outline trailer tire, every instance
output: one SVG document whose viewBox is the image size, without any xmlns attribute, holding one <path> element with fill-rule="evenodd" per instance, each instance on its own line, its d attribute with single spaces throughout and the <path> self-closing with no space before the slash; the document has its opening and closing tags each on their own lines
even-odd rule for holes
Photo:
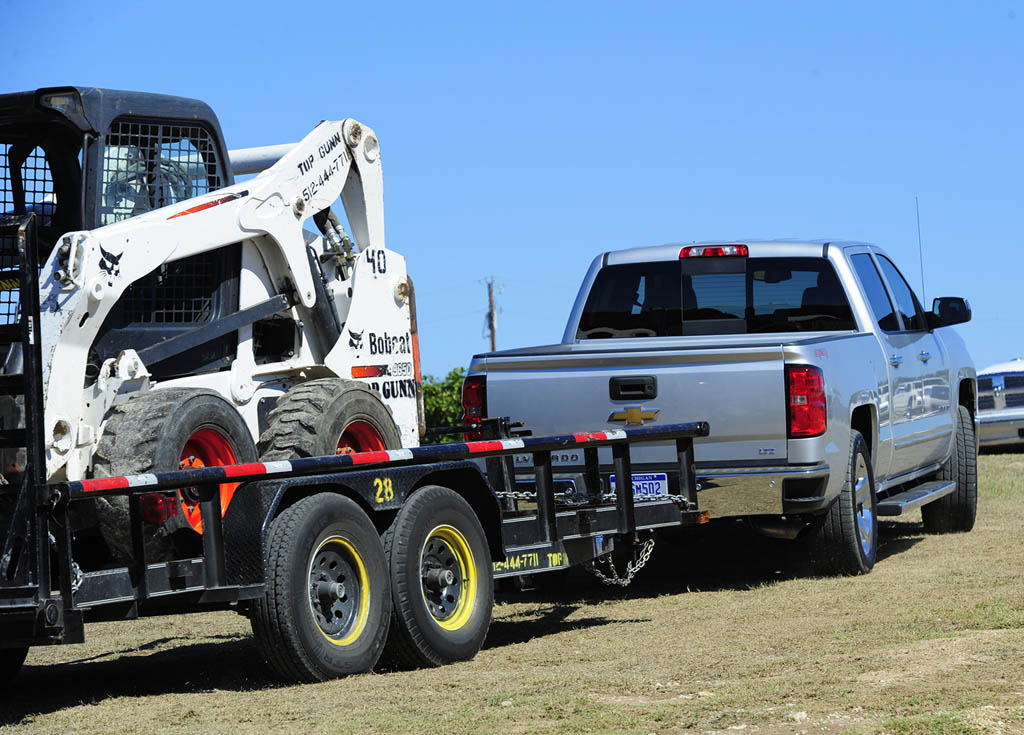
<svg viewBox="0 0 1024 735">
<path fill-rule="evenodd" d="M 258 445 L 261 459 L 268 461 L 400 448 L 401 438 L 390 411 L 374 391 L 362 383 L 338 378 L 315 379 L 295 386 L 280 399 L 268 418 L 268 427 L 262 434 Z"/>
<path fill-rule="evenodd" d="M 94 477 L 108 477 L 173 471 L 181 468 L 255 462 L 257 458 L 255 446 L 246 424 L 236 409 L 215 392 L 204 389 L 173 388 L 142 394 L 114 408 L 94 458 Z M 201 527 L 198 504 L 182 500 L 179 513 L 159 526 L 144 526 L 144 539 L 147 557 L 152 561 L 167 560 L 184 553 L 194 553 Z M 115 561 L 130 565 L 133 557 L 128 496 L 108 496 L 95 500 L 99 527 Z M 238 483 L 221 484 L 222 512 L 226 510 Z"/>
<path fill-rule="evenodd" d="M 865 440 L 859 432 L 851 430 L 849 464 L 844 484 L 837 499 L 823 516 L 817 519 L 811 528 L 811 546 L 814 565 L 820 573 L 831 575 L 855 575 L 869 573 L 876 562 L 878 529 L 875 488 L 870 456 Z"/>
<path fill-rule="evenodd" d="M 925 531 L 931 534 L 969 532 L 975 524 L 977 508 L 977 451 L 973 421 L 969 411 L 964 405 L 959 405 L 954 428 L 954 441 L 951 455 L 939 471 L 938 479 L 956 482 L 957 486 L 954 492 L 922 507 L 921 512 Z"/>
<path fill-rule="evenodd" d="M 369 671 L 377 662 L 385 645 L 391 614 L 391 596 L 387 563 L 379 534 L 367 515 L 352 499 L 333 493 L 320 493 L 295 502 L 273 520 L 267 537 L 265 557 L 266 594 L 252 607 L 252 629 L 262 655 L 273 671 L 287 681 L 312 682 Z"/>
<path fill-rule="evenodd" d="M 386 655 L 390 662 L 411 667 L 436 666 L 473 658 L 483 645 L 490 625 L 493 605 L 493 573 L 488 542 L 479 520 L 469 504 L 453 490 L 439 486 L 425 486 L 417 491 L 404 503 L 383 538 L 390 566 L 394 617 Z"/>
<path fill-rule="evenodd" d="M 6 648 L 0 649 L 0 686 L 4 686 L 10 682 L 16 677 L 22 666 L 26 658 L 29 648 L 27 647 L 18 647 L 16 648 Z"/>
</svg>

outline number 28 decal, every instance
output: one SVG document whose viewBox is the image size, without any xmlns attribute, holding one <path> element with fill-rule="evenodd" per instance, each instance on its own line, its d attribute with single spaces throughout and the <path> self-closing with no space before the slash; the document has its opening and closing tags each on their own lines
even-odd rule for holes
<svg viewBox="0 0 1024 735">
<path fill-rule="evenodd" d="M 390 478 L 374 478 L 373 485 L 375 489 L 375 499 L 376 503 L 381 504 L 392 501 L 395 496 L 392 479 Z"/>
</svg>

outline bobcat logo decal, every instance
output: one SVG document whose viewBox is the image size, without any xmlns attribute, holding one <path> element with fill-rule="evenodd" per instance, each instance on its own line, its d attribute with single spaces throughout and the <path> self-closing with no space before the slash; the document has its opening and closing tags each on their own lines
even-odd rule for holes
<svg viewBox="0 0 1024 735">
<path fill-rule="evenodd" d="M 99 248 L 101 256 L 99 263 L 100 269 L 112 277 L 118 276 L 120 271 L 119 262 L 123 255 L 115 255 L 110 253 L 101 246 Z"/>
<path fill-rule="evenodd" d="M 349 344 L 352 349 L 361 351 L 363 343 L 363 334 L 365 333 L 365 329 L 361 332 L 357 333 L 349 329 Z"/>
</svg>

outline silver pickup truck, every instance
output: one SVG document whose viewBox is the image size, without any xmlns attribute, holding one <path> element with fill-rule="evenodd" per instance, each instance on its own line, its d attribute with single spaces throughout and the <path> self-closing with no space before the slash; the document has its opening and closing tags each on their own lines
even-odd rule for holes
<svg viewBox="0 0 1024 735">
<path fill-rule="evenodd" d="M 942 297 L 926 312 L 888 255 L 872 245 L 828 242 L 752 242 L 660 246 L 603 253 L 594 260 L 583 282 L 560 344 L 475 355 L 462 390 L 467 423 L 482 416 L 509 416 L 539 434 L 689 420 L 708 420 L 712 434 L 694 444 L 699 506 L 716 517 L 746 517 L 758 531 L 777 537 L 809 539 L 813 560 L 823 572 L 854 574 L 871 570 L 877 552 L 877 518 L 920 508 L 929 532 L 967 531 L 973 527 L 976 509 L 976 373 L 962 339 L 949 326 L 970 320 L 970 307 L 963 298 Z M 677 460 L 673 447 L 650 445 L 633 455 L 633 491 L 637 496 L 669 492 Z M 562 477 L 571 479 L 583 461 L 576 452 L 553 458 Z M 614 486 L 610 455 L 601 459 L 606 484 Z"/>
</svg>

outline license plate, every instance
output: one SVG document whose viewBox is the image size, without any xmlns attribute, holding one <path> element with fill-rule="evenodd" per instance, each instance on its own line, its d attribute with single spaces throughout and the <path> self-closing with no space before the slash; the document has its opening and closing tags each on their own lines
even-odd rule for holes
<svg viewBox="0 0 1024 735">
<path fill-rule="evenodd" d="M 632 474 L 632 480 L 633 492 L 634 498 L 646 498 L 669 495 L 668 478 L 666 473 L 644 473 L 642 474 Z M 611 489 L 613 493 L 616 489 L 616 482 L 615 477 L 613 474 L 610 479 Z"/>
</svg>

